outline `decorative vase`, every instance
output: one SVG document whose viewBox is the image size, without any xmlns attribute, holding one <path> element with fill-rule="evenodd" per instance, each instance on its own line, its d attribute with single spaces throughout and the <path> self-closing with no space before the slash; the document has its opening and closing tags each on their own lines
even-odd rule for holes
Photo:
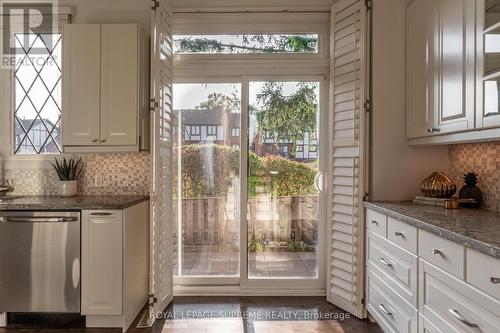
<svg viewBox="0 0 500 333">
<path fill-rule="evenodd" d="M 435 172 L 421 182 L 421 190 L 424 195 L 428 197 L 439 198 L 450 198 L 456 192 L 457 188 L 456 184 L 445 174 L 441 172 Z"/>
<path fill-rule="evenodd" d="M 460 189 L 459 194 L 459 199 L 472 199 L 476 202 L 465 202 L 461 203 L 462 206 L 468 208 L 479 208 L 482 203 L 482 192 L 478 186 L 477 187 L 478 179 L 477 174 L 473 172 L 467 172 L 463 177 L 465 185 Z"/>
<path fill-rule="evenodd" d="M 58 184 L 58 192 L 60 196 L 69 197 L 78 195 L 77 194 L 77 182 L 78 181 L 75 180 L 71 181 L 59 181 Z"/>
</svg>

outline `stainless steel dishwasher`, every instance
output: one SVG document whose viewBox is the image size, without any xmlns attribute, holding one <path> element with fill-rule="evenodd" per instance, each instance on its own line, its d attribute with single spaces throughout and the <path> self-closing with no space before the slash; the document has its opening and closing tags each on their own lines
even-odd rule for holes
<svg viewBox="0 0 500 333">
<path fill-rule="evenodd" d="M 0 312 L 35 312 L 80 313 L 80 212 L 66 212 L 0 211 Z"/>
</svg>

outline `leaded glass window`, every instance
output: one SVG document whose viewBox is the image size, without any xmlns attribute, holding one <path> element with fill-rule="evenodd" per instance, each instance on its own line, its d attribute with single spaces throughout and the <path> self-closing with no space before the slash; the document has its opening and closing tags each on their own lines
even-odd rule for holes
<svg viewBox="0 0 500 333">
<path fill-rule="evenodd" d="M 56 154 L 61 152 L 61 78 L 62 74 L 61 67 L 61 34 L 15 34 L 16 56 L 16 64 L 13 75 L 14 105 L 14 154 Z"/>
</svg>

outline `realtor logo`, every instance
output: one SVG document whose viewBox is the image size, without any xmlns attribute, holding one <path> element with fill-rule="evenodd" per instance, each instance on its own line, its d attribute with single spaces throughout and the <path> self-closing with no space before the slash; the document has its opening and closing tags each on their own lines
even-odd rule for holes
<svg viewBox="0 0 500 333">
<path fill-rule="evenodd" d="M 25 61 L 29 60 L 33 63 L 47 59 L 47 51 L 53 43 L 52 39 L 54 35 L 58 30 L 57 0 L 0 0 L 0 24 L 2 29 L 0 38 L 0 42 L 2 58 L 0 68 L 13 68 L 17 66 L 20 61 Z M 16 57 L 16 55 L 29 53 L 31 59 L 26 59 L 26 57 Z M 41 43 L 35 41 L 37 36 L 43 36 Z"/>
</svg>

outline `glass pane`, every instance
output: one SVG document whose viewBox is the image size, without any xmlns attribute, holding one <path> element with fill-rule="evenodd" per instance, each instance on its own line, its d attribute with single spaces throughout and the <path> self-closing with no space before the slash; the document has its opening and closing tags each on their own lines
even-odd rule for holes
<svg viewBox="0 0 500 333">
<path fill-rule="evenodd" d="M 485 11 L 486 9 L 485 18 L 485 28 L 488 28 L 494 25 L 499 22 L 500 22 L 500 0 L 486 0 L 485 3 Z"/>
<path fill-rule="evenodd" d="M 485 74 L 493 73 L 494 72 L 500 70 L 500 30 L 492 33 L 485 34 L 484 39 L 484 52 L 485 56 L 484 63 L 484 68 Z"/>
<path fill-rule="evenodd" d="M 497 79 L 489 80 L 484 82 L 484 115 L 486 116 L 495 114 L 496 115 L 500 113 L 499 103 L 500 99 L 500 78 L 495 78 Z"/>
<path fill-rule="evenodd" d="M 248 182 L 248 266 L 249 278 L 306 278 L 317 277 L 318 273 L 317 247 L 318 243 L 318 193 L 314 182 L 318 172 L 318 156 L 319 82 L 250 82 L 249 89 L 249 159 Z"/>
<path fill-rule="evenodd" d="M 235 35 L 226 34 L 224 35 L 174 35 L 174 52 L 180 54 L 266 54 L 274 53 L 318 53 L 318 34 L 257 34 Z"/>
<path fill-rule="evenodd" d="M 19 154 L 41 154 L 45 153 L 56 154 L 61 152 L 60 146 L 61 90 L 61 70 L 60 66 L 61 50 L 61 34 L 16 34 L 16 68 L 14 72 L 14 114 L 15 118 L 14 127 L 14 153 Z"/>
<path fill-rule="evenodd" d="M 174 156 L 177 167 L 175 171 L 176 175 L 174 201 L 177 208 L 178 224 L 176 230 L 181 230 L 180 235 L 176 233 L 176 245 L 177 257 L 175 271 L 177 276 L 239 276 L 239 206 L 240 194 L 239 165 L 240 155 L 239 138 L 231 135 L 232 129 L 240 127 L 240 84 L 228 83 L 211 83 L 209 84 L 174 84 L 174 132 L 176 136 L 174 147 Z"/>
</svg>

